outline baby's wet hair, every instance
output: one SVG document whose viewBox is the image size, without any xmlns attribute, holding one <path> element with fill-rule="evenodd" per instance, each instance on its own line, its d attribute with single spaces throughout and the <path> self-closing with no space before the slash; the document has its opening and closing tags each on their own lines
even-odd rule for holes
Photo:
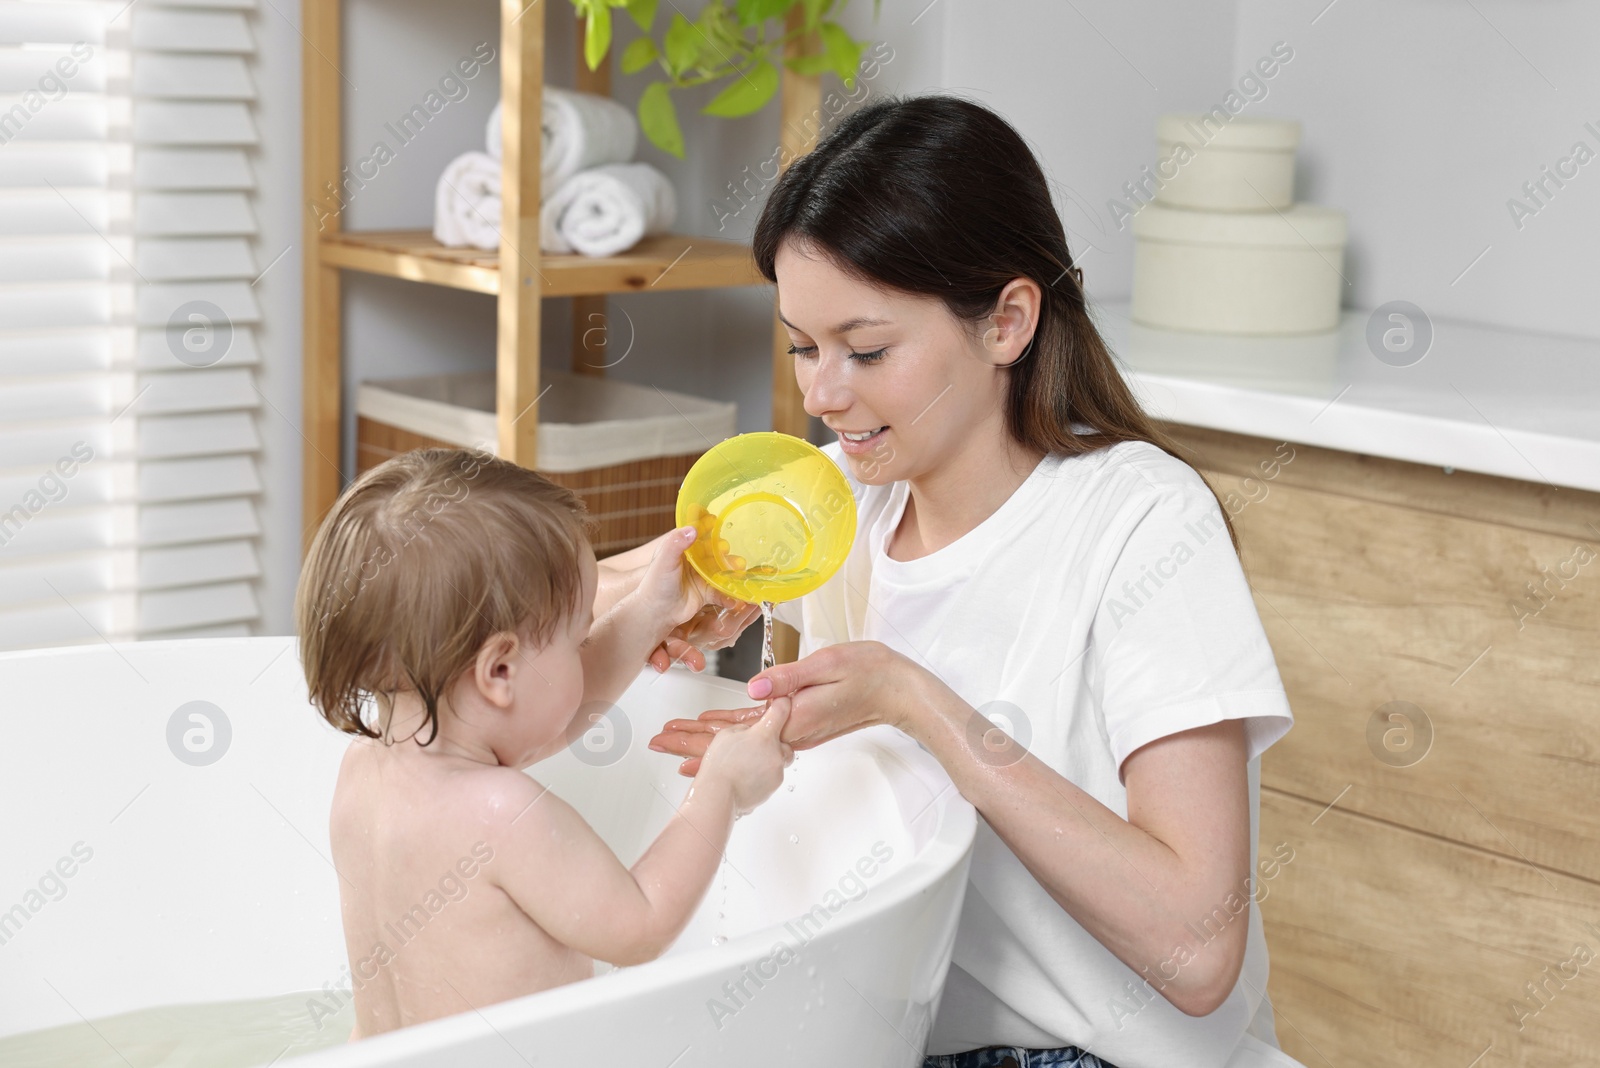
<svg viewBox="0 0 1600 1068">
<path fill-rule="evenodd" d="M 579 495 L 534 472 L 483 452 L 454 448 L 425 448 L 402 454 L 362 474 L 345 490 L 321 524 L 308 550 L 296 591 L 295 612 L 301 658 L 311 701 L 330 724 L 347 733 L 379 739 L 385 733 L 362 716 L 369 697 L 414 690 L 425 704 L 429 743 L 438 734 L 438 701 L 493 634 L 508 632 L 528 636 L 536 648 L 548 642 L 582 605 L 582 561 L 596 524 Z"/>
</svg>

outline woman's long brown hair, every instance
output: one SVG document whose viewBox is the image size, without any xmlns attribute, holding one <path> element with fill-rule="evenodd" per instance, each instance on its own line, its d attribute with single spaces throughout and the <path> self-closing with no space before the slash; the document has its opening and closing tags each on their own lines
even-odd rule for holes
<svg viewBox="0 0 1600 1068">
<path fill-rule="evenodd" d="M 1044 174 L 1030 147 L 1009 123 L 983 106 L 949 95 L 879 99 L 846 116 L 814 150 L 794 161 L 775 184 L 756 223 L 752 243 L 756 266 L 769 281 L 776 283 L 775 258 L 782 241 L 795 239 L 823 250 L 840 268 L 872 285 L 940 299 L 953 314 L 969 324 L 980 324 L 993 312 L 1004 286 L 1021 275 L 1042 287 L 1042 305 L 1031 349 L 1009 368 L 1006 428 L 1018 443 L 1049 453 L 1084 454 L 1125 441 L 1146 441 L 1194 467 L 1179 445 L 1162 432 L 1135 400 L 1089 314 L 1080 271 L 1075 265 Z M 1235 550 L 1239 544 L 1226 506 L 1210 483 Z M 1075 434 L 1072 423 L 1088 425 L 1091 433 Z"/>
</svg>

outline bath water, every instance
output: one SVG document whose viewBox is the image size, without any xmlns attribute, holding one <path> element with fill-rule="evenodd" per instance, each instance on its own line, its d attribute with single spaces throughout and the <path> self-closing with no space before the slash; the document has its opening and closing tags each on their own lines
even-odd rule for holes
<svg viewBox="0 0 1600 1068">
<path fill-rule="evenodd" d="M 770 601 L 761 602 L 763 617 L 763 645 L 761 661 L 761 670 L 766 671 L 775 665 L 775 657 L 773 646 L 774 613 L 775 605 Z M 798 762 L 800 756 L 796 753 L 791 763 L 791 767 Z M 795 785 L 791 782 L 787 785 L 787 790 L 792 792 Z M 772 698 L 768 697 L 768 705 Z"/>
<path fill-rule="evenodd" d="M 355 1023 L 353 1001 L 346 1000 L 336 1012 L 328 1013 L 329 998 L 321 991 L 307 991 L 263 998 L 202 1004 L 167 1005 L 0 1038 L 0 1063 L 12 1068 L 71 1065 L 75 1068 L 248 1068 L 341 1045 L 347 1041 Z M 322 1012 L 313 1012 L 313 1005 L 325 1006 Z"/>
<path fill-rule="evenodd" d="M 770 601 L 761 601 L 764 628 L 761 664 L 761 670 L 765 671 L 774 666 L 775 658 L 773 647 L 774 603 Z"/>
<path fill-rule="evenodd" d="M 727 940 L 727 936 L 724 932 L 728 894 L 728 863 L 725 851 L 719 864 L 718 879 L 721 891 L 721 898 L 716 928 L 711 941 L 713 945 L 720 945 Z"/>
</svg>

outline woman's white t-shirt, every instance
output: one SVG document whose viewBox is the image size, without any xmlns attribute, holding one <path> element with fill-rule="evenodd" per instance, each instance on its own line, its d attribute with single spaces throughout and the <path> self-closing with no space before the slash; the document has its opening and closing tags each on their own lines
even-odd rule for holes
<svg viewBox="0 0 1600 1068">
<path fill-rule="evenodd" d="M 1257 869 L 1259 754 L 1291 728 L 1291 711 L 1242 567 L 1230 543 L 1218 501 L 1192 467 L 1147 442 L 1126 442 L 1082 456 L 1049 455 L 993 514 L 958 540 L 916 560 L 896 561 L 885 553 L 909 495 L 905 481 L 869 487 L 850 479 L 858 514 L 857 536 L 844 566 L 817 591 L 777 607 L 776 617 L 801 631 L 800 655 L 840 641 L 877 640 L 919 663 L 1056 771 L 1124 818 L 1128 815 L 1120 765 L 1130 753 L 1157 738 L 1227 719 L 1242 719 L 1248 737 L 1252 877 Z M 1258 908 L 1244 905 L 1259 891 L 1254 877 L 1219 915 L 1218 925 L 1247 913 L 1247 949 L 1240 979 L 1224 1004 L 1206 1017 L 1188 1017 L 1154 991 L 1180 965 L 1155 962 L 1143 974 L 1126 966 L 1058 905 L 981 817 L 952 959 L 927 1048 L 934 1055 L 994 1045 L 1045 1048 L 1076 1044 L 1120 1068 L 1237 1068 L 1298 1063 L 1278 1049 L 1266 990 L 1269 961 Z M 850 476 L 836 441 L 823 449 Z"/>
</svg>

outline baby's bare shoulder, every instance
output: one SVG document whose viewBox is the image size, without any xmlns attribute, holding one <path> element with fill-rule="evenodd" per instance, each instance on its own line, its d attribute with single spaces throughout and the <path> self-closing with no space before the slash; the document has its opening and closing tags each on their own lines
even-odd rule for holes
<svg viewBox="0 0 1600 1068">
<path fill-rule="evenodd" d="M 475 818 L 487 828 L 501 834 L 513 832 L 522 833 L 540 825 L 563 824 L 580 819 L 575 810 L 551 790 L 518 769 L 503 766 L 473 769 L 462 774 L 457 780 L 458 802 L 471 809 Z"/>
</svg>

